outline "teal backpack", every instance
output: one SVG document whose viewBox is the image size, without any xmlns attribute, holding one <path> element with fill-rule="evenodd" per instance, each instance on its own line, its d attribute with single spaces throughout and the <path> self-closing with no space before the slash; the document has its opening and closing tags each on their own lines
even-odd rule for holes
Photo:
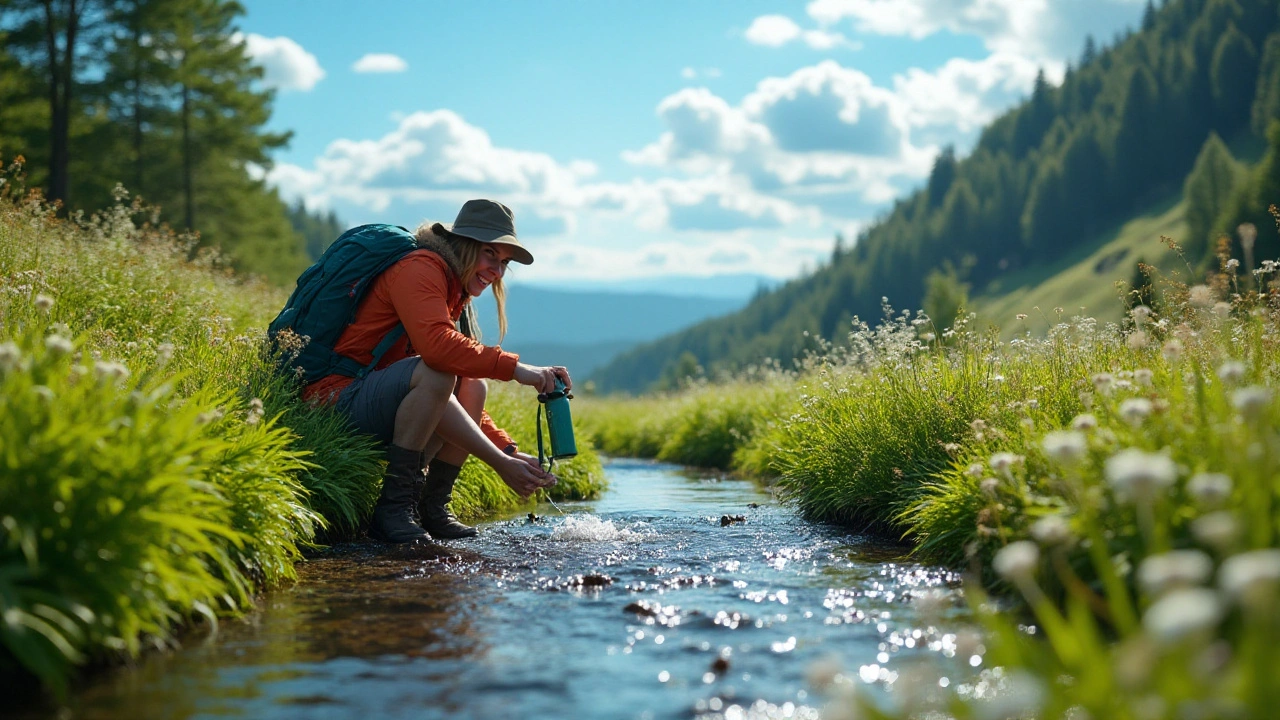
<svg viewBox="0 0 1280 720">
<path fill-rule="evenodd" d="M 375 278 L 410 252 L 419 248 L 414 235 L 402 227 L 385 224 L 366 224 L 346 231 L 326 249 L 318 260 L 301 275 L 284 308 L 268 327 L 268 336 L 277 349 L 278 369 L 299 374 L 299 379 L 305 385 L 332 374 L 361 378 L 374 369 L 381 358 L 404 333 L 404 325 L 398 324 L 375 346 L 372 362 L 365 366 L 332 350 L 343 331 L 354 319 L 356 311 Z M 279 333 L 286 329 L 309 339 L 297 353 L 280 351 Z"/>
</svg>

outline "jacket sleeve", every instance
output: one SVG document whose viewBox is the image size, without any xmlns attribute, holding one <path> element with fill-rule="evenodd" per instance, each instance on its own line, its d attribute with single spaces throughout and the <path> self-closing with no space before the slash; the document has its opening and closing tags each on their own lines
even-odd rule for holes
<svg viewBox="0 0 1280 720">
<path fill-rule="evenodd" d="M 462 377 L 485 378 L 507 381 L 512 379 L 518 359 L 517 355 L 503 351 L 500 347 L 482 345 L 456 330 L 449 311 L 447 266 L 435 256 L 423 253 L 409 255 L 387 271 L 390 300 L 414 350 L 428 367 Z"/>
<path fill-rule="evenodd" d="M 504 449 L 510 445 L 516 444 L 509 434 L 497 426 L 486 411 L 482 411 L 479 425 L 485 436 L 499 448 Z"/>
</svg>

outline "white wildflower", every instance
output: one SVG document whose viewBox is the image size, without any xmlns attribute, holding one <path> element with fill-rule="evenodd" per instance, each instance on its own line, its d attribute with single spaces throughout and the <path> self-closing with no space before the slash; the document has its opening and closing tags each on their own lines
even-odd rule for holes
<svg viewBox="0 0 1280 720">
<path fill-rule="evenodd" d="M 1228 302 L 1219 301 L 1213 305 L 1212 311 L 1217 316 L 1221 318 L 1225 318 L 1229 316 L 1232 310 L 1232 306 Z"/>
<path fill-rule="evenodd" d="M 1022 456 L 1006 452 L 1000 452 L 993 455 L 990 460 L 990 466 L 995 472 L 1006 474 L 1010 472 L 1013 466 L 1023 460 Z"/>
<path fill-rule="evenodd" d="M 1126 344 L 1129 349 L 1136 351 L 1147 347 L 1149 341 L 1146 333 L 1141 330 L 1136 330 L 1127 336 L 1126 340 Z"/>
<path fill-rule="evenodd" d="M 979 487 L 982 493 L 990 497 L 994 497 L 995 496 L 999 486 L 999 480 L 989 476 L 980 482 Z"/>
<path fill-rule="evenodd" d="M 127 367 L 121 363 L 104 361 L 96 361 L 94 367 L 94 372 L 99 380 L 107 382 L 119 382 L 127 379 L 130 373 Z"/>
<path fill-rule="evenodd" d="M 1228 475 L 1221 473 L 1198 473 L 1187 482 L 1187 493 L 1198 502 L 1207 505 L 1216 505 L 1229 498 L 1232 490 L 1232 480 Z"/>
<path fill-rule="evenodd" d="M 1217 374 L 1224 382 L 1233 384 L 1238 382 L 1244 378 L 1247 372 L 1247 366 L 1242 362 L 1234 360 L 1230 360 L 1223 363 L 1218 369 Z"/>
<path fill-rule="evenodd" d="M 1119 497 L 1135 500 L 1145 500 L 1150 498 L 1156 493 L 1172 484 L 1177 477 L 1177 467 L 1170 458 L 1162 454 L 1149 453 L 1133 447 L 1119 452 L 1106 461 L 1105 475 Z"/>
<path fill-rule="evenodd" d="M 1047 434 L 1042 441 L 1042 447 L 1050 458 L 1065 465 L 1072 465 L 1083 459 L 1087 454 L 1088 449 L 1086 437 L 1080 431 L 1055 431 Z"/>
<path fill-rule="evenodd" d="M 1220 620 L 1224 611 L 1223 603 L 1215 591 L 1203 588 L 1178 589 L 1164 596 L 1149 608 L 1143 617 L 1143 626 L 1156 641 L 1162 644 L 1173 644 L 1213 628 Z"/>
<path fill-rule="evenodd" d="M 1280 549 L 1268 548 L 1264 550 L 1254 550 L 1229 557 L 1222 561 L 1222 566 L 1218 571 L 1218 584 L 1222 586 L 1222 590 L 1228 597 L 1241 603 L 1247 607 L 1269 610 L 1273 605 L 1276 586 L 1280 584 Z"/>
<path fill-rule="evenodd" d="M 1089 413 L 1084 413 L 1075 417 L 1071 423 L 1071 427 L 1076 430 L 1087 431 L 1096 429 L 1098 426 L 1098 422 L 1095 416 Z"/>
<path fill-rule="evenodd" d="M 1109 373 L 1096 373 L 1091 379 L 1096 390 L 1104 395 L 1109 393 L 1114 383 L 1114 376 Z"/>
<path fill-rule="evenodd" d="M 1012 543 L 1002 548 L 996 554 L 993 561 L 993 567 L 1000 576 L 1008 580 L 1016 582 L 1029 579 L 1034 575 L 1039 563 L 1039 548 L 1034 542 L 1022 540 Z"/>
<path fill-rule="evenodd" d="M 1140 368 L 1134 371 L 1134 379 L 1140 386 L 1147 387 L 1151 387 L 1153 384 L 1153 371 L 1146 368 Z"/>
<path fill-rule="evenodd" d="M 1192 531 L 1197 540 L 1205 545 L 1220 551 L 1224 551 L 1232 546 L 1237 541 L 1240 531 L 1240 524 L 1230 511 L 1220 511 L 1207 514 L 1194 520 L 1191 524 Z"/>
<path fill-rule="evenodd" d="M 1271 389 L 1261 386 L 1250 386 L 1233 391 L 1231 401 L 1234 408 L 1247 418 L 1253 418 L 1259 416 L 1271 402 Z"/>
<path fill-rule="evenodd" d="M 1176 339 L 1171 339 L 1165 343 L 1162 349 L 1162 356 L 1169 362 L 1175 362 L 1181 357 L 1183 349 L 1182 343 Z"/>
<path fill-rule="evenodd" d="M 1226 269 L 1233 272 L 1239 269 L 1240 264 L 1239 260 L 1235 258 L 1232 258 L 1227 261 L 1226 265 Z"/>
<path fill-rule="evenodd" d="M 172 357 L 176 347 L 171 343 L 165 342 L 156 347 L 156 363 L 157 367 L 164 367 Z"/>
<path fill-rule="evenodd" d="M 1190 288 L 1188 295 L 1188 299 L 1191 305 L 1198 307 L 1210 307 L 1215 301 L 1212 289 L 1205 285 L 1196 285 Z"/>
<path fill-rule="evenodd" d="M 1018 313 L 1015 318 L 1019 321 L 1023 321 L 1027 319 L 1028 315 L 1024 313 Z"/>
<path fill-rule="evenodd" d="M 71 341 L 57 334 L 52 334 L 45 338 L 45 345 L 50 354 L 56 357 L 60 357 L 69 354 L 73 351 L 73 345 Z"/>
<path fill-rule="evenodd" d="M 1063 544 L 1071 538 L 1071 532 L 1069 524 L 1065 517 L 1056 514 L 1042 517 L 1031 526 L 1030 533 L 1035 540 L 1044 545 L 1049 546 Z"/>
<path fill-rule="evenodd" d="M 931 342 L 936 339 L 936 335 L 932 332 L 928 332 L 921 335 L 921 339 L 926 342 Z"/>
<path fill-rule="evenodd" d="M 0 371 L 9 372 L 20 367 L 22 363 L 23 357 L 21 351 L 14 342 L 11 341 L 0 344 Z"/>
<path fill-rule="evenodd" d="M 1150 400 L 1143 398 L 1130 398 L 1123 401 L 1119 408 L 1119 413 L 1123 419 L 1131 425 L 1136 427 L 1141 424 L 1152 412 L 1152 404 Z"/>
<path fill-rule="evenodd" d="M 1201 585 L 1212 575 L 1213 564 L 1209 556 L 1198 550 L 1177 550 L 1150 556 L 1143 560 L 1139 568 L 1137 577 L 1145 592 L 1151 596 L 1158 596 L 1171 589 Z"/>
<path fill-rule="evenodd" d="M 259 412 L 263 412 L 263 401 L 259 398 L 255 397 L 250 400 L 249 405 L 250 410 Z"/>
<path fill-rule="evenodd" d="M 48 313 L 54 305 L 54 300 L 53 298 L 43 294 L 38 294 L 33 301 L 35 306 L 41 313 Z"/>
<path fill-rule="evenodd" d="M 975 463 L 968 466 L 968 467 L 965 471 L 966 474 L 972 477 L 978 477 L 982 475 L 985 469 L 983 465 L 978 463 Z"/>
<path fill-rule="evenodd" d="M 1141 326 L 1152 316 L 1152 312 L 1150 308 L 1143 305 L 1135 306 L 1131 311 L 1131 315 L 1136 325 Z"/>
</svg>

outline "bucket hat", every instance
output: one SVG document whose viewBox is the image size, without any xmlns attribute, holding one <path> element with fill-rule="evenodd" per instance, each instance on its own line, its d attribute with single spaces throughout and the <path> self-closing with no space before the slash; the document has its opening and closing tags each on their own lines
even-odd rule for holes
<svg viewBox="0 0 1280 720">
<path fill-rule="evenodd" d="M 431 227 L 434 233 L 441 235 L 455 235 L 484 243 L 499 244 L 509 246 L 512 251 L 512 260 L 527 265 L 533 264 L 533 255 L 517 240 L 512 211 L 503 204 L 487 199 L 473 199 L 464 203 L 453 224 L 437 223 Z"/>
</svg>

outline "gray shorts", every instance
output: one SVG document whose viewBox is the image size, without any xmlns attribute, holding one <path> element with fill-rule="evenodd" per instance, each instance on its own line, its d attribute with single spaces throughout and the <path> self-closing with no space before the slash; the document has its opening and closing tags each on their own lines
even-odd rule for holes
<svg viewBox="0 0 1280 720">
<path fill-rule="evenodd" d="M 337 411 L 346 416 L 357 430 L 374 436 L 386 444 L 392 444 L 395 418 L 401 401 L 410 392 L 412 375 L 421 358 L 415 356 L 402 359 L 383 369 L 372 372 L 362 379 L 356 379 L 341 391 L 334 406 Z"/>
</svg>

